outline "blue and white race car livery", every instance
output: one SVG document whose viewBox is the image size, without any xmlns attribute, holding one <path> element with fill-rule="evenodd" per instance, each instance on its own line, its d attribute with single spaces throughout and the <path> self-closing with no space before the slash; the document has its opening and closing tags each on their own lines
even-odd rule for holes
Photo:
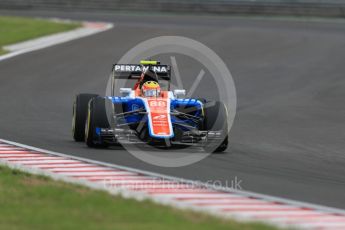
<svg viewBox="0 0 345 230">
<path fill-rule="evenodd" d="M 73 136 L 76 141 L 85 141 L 89 147 L 107 147 L 111 145 L 123 145 L 129 143 L 144 143 L 152 145 L 169 147 L 194 145 L 203 147 L 207 150 L 221 152 L 225 150 L 228 144 L 227 110 L 224 104 L 220 102 L 208 102 L 204 99 L 184 98 L 186 92 L 182 89 L 170 90 L 171 73 L 170 66 L 154 61 L 142 61 L 139 65 L 127 64 L 115 64 L 112 69 L 111 88 L 111 96 L 101 97 L 94 94 L 80 94 L 76 96 L 73 108 Z"/>
</svg>

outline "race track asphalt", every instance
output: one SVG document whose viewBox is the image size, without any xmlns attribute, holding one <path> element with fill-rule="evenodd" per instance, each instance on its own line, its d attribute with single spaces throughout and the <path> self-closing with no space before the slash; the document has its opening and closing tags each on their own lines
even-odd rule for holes
<svg viewBox="0 0 345 230">
<path fill-rule="evenodd" d="M 19 56 L 0 62 L 0 138 L 64 153 L 190 179 L 205 181 L 220 181 L 224 184 L 236 177 L 242 181 L 241 186 L 246 190 L 345 209 L 345 21 L 318 21 L 276 19 L 218 17 L 213 16 L 135 15 L 95 13 L 51 12 L 2 12 L 2 14 L 53 16 L 76 19 L 111 21 L 115 23 L 114 29 L 100 34 Z M 111 66 L 128 50 L 140 42 L 160 35 L 172 35 L 185 36 L 200 41 L 215 51 L 229 67 L 233 75 L 237 91 L 238 106 L 236 118 L 231 132 L 230 147 L 225 154 L 213 155 L 195 164 L 180 168 L 163 168 L 144 163 L 123 150 L 96 150 L 87 148 L 83 143 L 73 143 L 71 134 L 72 101 L 76 93 L 87 92 L 104 93 Z"/>
</svg>

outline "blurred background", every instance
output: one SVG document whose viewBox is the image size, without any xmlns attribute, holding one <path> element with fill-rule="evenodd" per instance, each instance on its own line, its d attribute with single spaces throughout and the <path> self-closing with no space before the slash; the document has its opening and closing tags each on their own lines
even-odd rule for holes
<svg viewBox="0 0 345 230">
<path fill-rule="evenodd" d="M 345 0 L 152 0 L 130 0 L 126 1 L 120 0 L 0 0 L 0 9 L 25 9 L 48 10 L 91 10 L 114 11 L 136 11 L 175 12 L 203 13 L 218 14 L 248 14 L 271 15 L 287 15 L 310 16 L 345 17 Z"/>
</svg>

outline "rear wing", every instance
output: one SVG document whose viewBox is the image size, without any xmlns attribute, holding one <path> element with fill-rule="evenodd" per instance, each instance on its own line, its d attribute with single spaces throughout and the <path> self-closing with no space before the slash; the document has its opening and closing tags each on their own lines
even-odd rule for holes
<svg viewBox="0 0 345 230">
<path fill-rule="evenodd" d="M 148 69 L 150 69 L 156 73 L 159 79 L 162 79 L 170 81 L 171 79 L 171 66 L 167 65 L 154 64 L 154 65 L 148 62 L 148 64 L 114 64 L 112 70 L 112 74 L 113 72 L 114 79 L 136 79 L 140 78 L 141 74 L 147 70 Z"/>
</svg>

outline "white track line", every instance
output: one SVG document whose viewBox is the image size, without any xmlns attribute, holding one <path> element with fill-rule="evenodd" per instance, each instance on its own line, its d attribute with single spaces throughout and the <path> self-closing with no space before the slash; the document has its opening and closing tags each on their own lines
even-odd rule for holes
<svg viewBox="0 0 345 230">
<path fill-rule="evenodd" d="M 308 229 L 345 229 L 345 211 L 337 209 L 268 196 L 250 192 L 237 191 L 225 188 L 217 187 L 197 182 L 140 170 L 127 167 L 100 162 L 78 157 L 71 156 L 0 139 L 0 145 L 9 148 L 22 148 L 23 152 L 15 154 L 9 154 L 5 151 L 0 151 L 0 164 L 31 173 L 48 176 L 54 179 L 84 185 L 96 189 L 107 191 L 112 194 L 121 194 L 122 196 L 139 200 L 150 199 L 158 203 L 169 205 L 179 208 L 205 212 L 214 215 L 225 218 L 231 218 L 241 221 L 261 221 L 282 227 Z"/>
<path fill-rule="evenodd" d="M 4 49 L 10 51 L 10 53 L 0 56 L 0 61 L 1 61 L 23 54 L 42 49 L 74 40 L 99 33 L 113 28 L 113 24 L 109 23 L 93 22 L 83 22 L 82 27 L 71 31 L 54 34 L 27 41 L 11 45 L 5 46 Z"/>
</svg>

